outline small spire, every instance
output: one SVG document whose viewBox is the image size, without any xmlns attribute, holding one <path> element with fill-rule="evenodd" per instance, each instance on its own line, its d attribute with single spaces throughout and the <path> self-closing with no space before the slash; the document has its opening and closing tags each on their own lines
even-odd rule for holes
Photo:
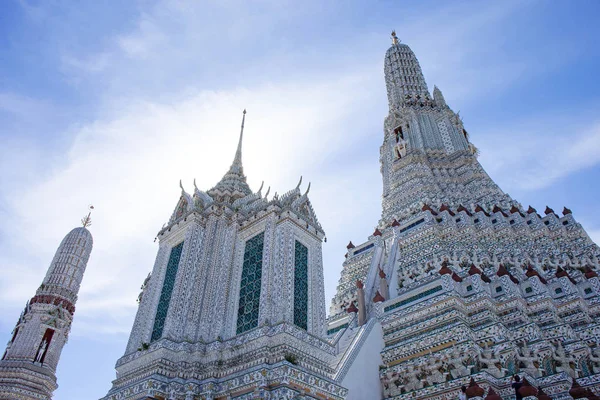
<svg viewBox="0 0 600 400">
<path fill-rule="evenodd" d="M 391 34 L 392 43 L 393 45 L 397 45 L 400 42 L 398 38 L 397 37 L 395 30 L 393 30 Z"/>
<path fill-rule="evenodd" d="M 81 222 L 84 228 L 91 226 L 92 223 L 91 218 L 91 212 L 94 208 L 94 206 L 93 205 L 89 205 L 88 210 L 89 210 L 88 215 L 83 218 L 82 218 Z"/>
<path fill-rule="evenodd" d="M 207 193 L 212 196 L 215 190 L 219 193 L 226 192 L 233 193 L 237 193 L 236 196 L 244 196 L 252 193 L 246 182 L 246 178 L 244 174 L 242 162 L 242 148 L 243 134 L 246 111 L 244 108 L 238 145 L 234 159 L 229 169 L 218 184 Z"/>
<path fill-rule="evenodd" d="M 240 134 L 239 141 L 237 149 L 233 163 L 231 169 L 234 173 L 235 172 L 241 173 L 242 169 L 242 147 L 243 135 L 244 125 L 245 121 L 246 109 L 243 110 L 243 115 Z"/>
</svg>

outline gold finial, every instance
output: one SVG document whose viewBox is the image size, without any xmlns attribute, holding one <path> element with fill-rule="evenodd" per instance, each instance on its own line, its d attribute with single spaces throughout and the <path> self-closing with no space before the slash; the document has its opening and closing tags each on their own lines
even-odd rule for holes
<svg viewBox="0 0 600 400">
<path fill-rule="evenodd" d="M 92 223 L 91 218 L 91 212 L 94 208 L 94 206 L 93 205 L 89 205 L 88 209 L 89 209 L 88 215 L 81 220 L 83 227 L 87 227 L 91 226 Z"/>
<path fill-rule="evenodd" d="M 393 45 L 397 45 L 399 43 L 399 39 L 397 38 L 395 30 L 393 30 L 391 34 L 392 43 Z"/>
</svg>

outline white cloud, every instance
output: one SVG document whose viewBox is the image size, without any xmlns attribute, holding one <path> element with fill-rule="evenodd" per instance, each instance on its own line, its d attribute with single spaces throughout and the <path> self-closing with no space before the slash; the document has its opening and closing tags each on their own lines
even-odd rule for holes
<svg viewBox="0 0 600 400">
<path fill-rule="evenodd" d="M 158 46 L 165 42 L 166 36 L 158 27 L 151 17 L 147 15 L 142 15 L 134 32 L 117 37 L 118 46 L 124 51 L 126 55 L 130 57 L 145 58 L 154 51 L 155 51 Z"/>
<path fill-rule="evenodd" d="M 92 54 L 86 58 L 78 58 L 71 54 L 62 54 L 62 60 L 63 68 L 68 75 L 72 75 L 73 70 L 79 72 L 83 72 L 87 74 L 96 74 L 105 71 L 109 65 L 111 60 L 111 55 L 106 52 L 96 54 Z"/>
<path fill-rule="evenodd" d="M 483 133 L 482 139 L 479 143 L 482 153 L 482 162 L 491 174 L 505 181 L 504 186 L 530 190 L 537 190 L 546 187 L 575 172 L 596 165 L 600 162 L 600 122 L 588 122 L 589 125 L 577 125 L 554 116 L 537 116 L 526 121 L 509 126 L 502 127 L 502 131 L 495 129 Z M 592 118 L 583 118 L 585 122 Z M 569 119 L 575 119 L 572 114 Z"/>
</svg>

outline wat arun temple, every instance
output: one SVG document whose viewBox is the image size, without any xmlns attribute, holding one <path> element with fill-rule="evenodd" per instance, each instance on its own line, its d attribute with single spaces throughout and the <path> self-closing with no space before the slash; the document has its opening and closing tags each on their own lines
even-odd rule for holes
<svg viewBox="0 0 600 400">
<path fill-rule="evenodd" d="M 458 114 L 452 110 L 437 87 L 430 93 L 415 54 L 392 33 L 392 44 L 384 56 L 384 74 L 390 111 L 384 121 L 380 160 L 383 185 L 381 218 L 362 243 L 349 242 L 338 285 L 327 314 L 324 287 L 322 248 L 325 235 L 309 199 L 310 186 L 299 183 L 283 194 L 253 191 L 247 183 L 242 164 L 242 141 L 246 114 L 244 110 L 239 144 L 230 168 L 213 188 L 188 192 L 183 188 L 168 223 L 158 233 L 159 248 L 156 260 L 138 298 L 139 306 L 123 356 L 116 362 L 116 377 L 103 400 L 350 399 L 458 399 L 463 385 L 468 399 L 514 399 L 513 375 L 524 379 L 518 395 L 525 399 L 597 399 L 600 394 L 600 251 L 567 207 L 560 211 L 524 206 L 501 190 L 478 162 L 478 151 Z M 50 399 L 57 385 L 55 370 L 72 321 L 79 285 L 93 244 L 85 224 L 66 236 L 42 284 L 21 315 L 0 365 L 0 399 Z"/>
</svg>

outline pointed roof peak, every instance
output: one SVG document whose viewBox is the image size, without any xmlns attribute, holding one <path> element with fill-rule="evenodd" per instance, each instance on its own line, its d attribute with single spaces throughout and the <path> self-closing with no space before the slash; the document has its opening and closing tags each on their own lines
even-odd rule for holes
<svg viewBox="0 0 600 400">
<path fill-rule="evenodd" d="M 242 194 L 242 197 L 252 193 L 246 181 L 246 178 L 243 171 L 242 158 L 242 148 L 243 136 L 246 112 L 244 108 L 239 139 L 239 140 L 234 159 L 228 171 L 221 180 L 210 192 L 220 192 L 233 194 L 234 192 L 238 192 Z"/>
<path fill-rule="evenodd" d="M 242 156 L 242 149 L 243 135 L 246 112 L 246 109 L 243 109 L 243 114 L 240 133 L 239 140 L 234 160 L 230 168 L 230 172 L 237 173 L 243 175 Z"/>
</svg>

